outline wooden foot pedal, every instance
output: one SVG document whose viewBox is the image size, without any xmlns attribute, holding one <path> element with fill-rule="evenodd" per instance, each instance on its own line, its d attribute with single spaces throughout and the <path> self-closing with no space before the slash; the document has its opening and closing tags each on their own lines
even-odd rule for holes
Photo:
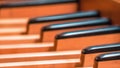
<svg viewBox="0 0 120 68">
<path fill-rule="evenodd" d="M 77 22 L 68 23 L 58 24 L 50 25 L 43 28 L 43 34 L 39 35 L 20 35 L 6 36 L 2 36 L 0 37 L 1 41 L 0 39 L 1 49 L 2 49 L 1 52 L 4 53 L 8 53 L 6 52 L 11 53 L 9 52 L 14 53 L 16 51 L 20 51 L 20 50 L 24 52 L 25 50 L 25 52 L 29 52 L 29 51 L 31 52 L 34 51 L 32 52 L 36 51 L 34 52 L 39 51 L 49 51 L 53 50 L 54 46 L 56 46 L 56 42 L 54 42 L 54 41 L 56 34 L 67 31 L 73 30 L 77 30 L 80 29 L 78 30 L 82 29 L 81 30 L 84 28 L 81 27 L 86 27 L 86 28 L 85 29 L 89 29 L 87 27 L 89 27 L 93 28 L 98 27 L 103 27 L 104 24 L 104 26 L 109 25 L 111 25 L 108 19 L 104 18 L 100 18 L 98 19 L 94 19 L 85 21 Z M 40 43 L 40 40 L 43 40 L 45 36 L 48 36 L 52 36 L 47 39 L 49 40 L 45 39 L 46 40 L 48 40 L 43 42 L 45 43 Z M 45 31 L 49 31 L 47 32 L 51 31 L 54 33 L 52 33 L 49 35 L 49 32 L 48 35 L 43 36 L 45 35 L 43 35 Z M 56 30 L 60 30 L 58 31 L 56 31 Z M 52 30 L 55 30 L 55 31 L 54 31 Z M 52 34 L 54 35 L 51 35 Z M 40 48 L 37 48 L 38 47 Z"/>
<path fill-rule="evenodd" d="M 38 16 L 42 16 L 40 17 L 45 16 L 60 14 L 69 13 L 76 12 L 78 10 L 77 7 L 78 2 L 75 0 L 33 0 L 31 1 L 25 1 L 21 2 L 23 1 L 20 2 L 6 3 L 0 5 L 1 11 L 1 15 L 0 17 L 3 18 L 14 18 L 27 17 L 32 18 Z M 48 11 L 49 11 L 51 12 L 49 14 Z M 50 11 L 51 10 L 49 9 L 53 10 L 54 11 Z"/>
<path fill-rule="evenodd" d="M 94 58 L 100 54 L 102 54 L 108 52 L 114 52 L 112 51 L 116 52 L 114 51 L 120 51 L 120 44 L 118 43 L 114 44 L 109 44 L 105 45 L 91 46 L 86 48 L 82 50 L 81 58 L 81 62 L 80 66 L 83 67 L 89 67 L 93 66 L 94 62 Z"/>
<path fill-rule="evenodd" d="M 119 67 L 120 61 L 120 52 L 113 52 L 111 53 L 107 53 L 99 55 L 94 59 L 94 65 L 93 65 L 90 67 L 75 67 L 78 68 L 108 68 L 106 67 L 111 68 L 119 68 L 120 66 Z M 90 62 L 90 61 L 89 60 L 89 62 Z"/>
<path fill-rule="evenodd" d="M 6 63 L 0 63 L 0 67 L 3 68 L 38 68 L 36 67 L 43 68 L 52 68 L 50 67 L 55 68 L 60 68 L 58 67 L 67 68 L 75 68 L 75 64 L 81 61 L 78 59 L 61 59 L 59 60 L 48 60 L 38 61 L 40 60 L 36 61 L 32 61 L 20 62 L 14 62 L 10 63 L 12 62 Z"/>
<path fill-rule="evenodd" d="M 80 8 L 80 12 L 81 10 L 84 11 L 91 10 L 92 9 L 96 9 L 100 10 L 101 14 L 101 16 L 106 17 L 110 17 L 108 18 L 112 19 L 113 22 L 111 22 L 117 25 L 120 25 L 120 21 L 119 23 L 120 19 L 120 13 L 119 15 L 120 9 L 119 10 L 120 6 L 120 1 L 118 0 L 86 0 L 88 1 L 84 0 L 80 0 L 80 5 L 78 6 L 82 6 Z M 108 6 L 106 6 L 107 3 Z M 116 7 L 116 8 L 115 9 L 115 7 Z"/>
<path fill-rule="evenodd" d="M 14 44 L 16 43 L 12 44 L 4 45 L 0 45 L 0 54 L 8 54 L 21 53 L 28 53 L 37 52 L 41 52 L 50 51 L 50 49 L 54 47 L 54 43 L 50 42 L 52 43 L 48 42 L 49 43 L 45 42 L 47 43 L 32 43 L 26 44 L 28 43 L 24 44 Z"/>
<path fill-rule="evenodd" d="M 120 42 L 118 37 L 120 36 L 120 27 L 118 26 L 111 26 L 107 27 L 94 29 L 84 30 L 77 31 L 67 32 L 57 35 L 56 38 L 57 39 L 56 42 L 56 46 L 57 50 L 74 50 L 78 49 L 79 50 L 85 48 L 89 46 L 96 45 L 100 45 L 109 44 L 118 43 Z M 64 45 L 64 42 L 68 42 L 66 43 Z"/>
<path fill-rule="evenodd" d="M 23 1 L 33 1 L 31 0 L 0 0 L 1 5 L 3 3 L 10 3 Z"/>
<path fill-rule="evenodd" d="M 79 50 L 75 50 L 73 51 L 59 51 L 45 52 L 39 52 L 25 53 L 21 53 L 7 54 L 1 54 L 0 57 L 1 55 L 0 59 L 0 63 L 13 62 L 29 61 L 45 60 L 50 60 L 63 59 L 79 58 L 81 53 L 81 51 Z"/>
<path fill-rule="evenodd" d="M 97 19 L 82 20 L 84 21 L 76 22 L 66 23 L 58 24 L 54 24 L 46 26 L 42 28 L 41 39 L 41 41 L 46 42 L 50 41 L 54 41 L 56 35 L 61 33 L 75 30 L 81 30 L 93 28 L 97 28 L 104 27 L 110 25 L 111 25 L 110 20 L 106 18 L 96 18 Z"/>
<path fill-rule="evenodd" d="M 19 68 L 30 67 L 44 67 L 45 65 L 45 68 L 48 64 L 48 67 L 46 68 L 49 68 L 50 65 L 50 67 L 52 66 L 56 68 L 59 66 L 64 67 L 65 65 L 65 68 L 66 68 L 67 65 L 67 68 L 70 64 L 70 68 L 72 64 L 72 68 L 74 68 L 77 63 L 80 63 L 80 57 L 79 59 L 81 51 L 79 50 L 75 50 L 73 51 L 64 51 L 48 52 L 41 52 L 25 53 L 9 54 L 4 54 L 0 56 L 0 67 L 5 68 L 14 68 L 21 67 Z"/>
<path fill-rule="evenodd" d="M 21 27 L 25 29 L 26 29 L 26 33 L 34 34 L 38 34 L 42 32 L 39 30 L 43 29 L 41 28 L 47 25 L 59 23 L 67 22 L 80 21 L 82 19 L 88 19 L 93 18 L 100 17 L 100 16 L 98 11 L 86 11 L 84 12 L 80 12 L 68 14 L 58 15 L 52 16 L 40 17 L 28 19 L 29 18 L 18 18 L 4 19 L 0 19 L 0 27 L 3 28 L 7 28 L 5 27 L 9 28 L 8 27 L 10 28 L 13 27 L 11 28 L 16 27 Z"/>
<path fill-rule="evenodd" d="M 0 36 L 0 44 L 12 44 L 25 43 L 35 42 L 39 40 L 40 40 L 40 35 L 11 35 L 9 36 Z"/>
<path fill-rule="evenodd" d="M 26 29 L 24 28 L 18 27 L 20 28 L 15 27 L 17 28 L 0 28 L 0 35 L 14 35 L 19 34 L 26 33 Z"/>
<path fill-rule="evenodd" d="M 120 67 L 119 63 L 120 65 L 120 52 L 113 52 L 111 53 L 103 54 L 96 57 L 95 62 L 93 68 L 107 68 L 105 67 L 114 68 L 119 68 Z"/>
</svg>

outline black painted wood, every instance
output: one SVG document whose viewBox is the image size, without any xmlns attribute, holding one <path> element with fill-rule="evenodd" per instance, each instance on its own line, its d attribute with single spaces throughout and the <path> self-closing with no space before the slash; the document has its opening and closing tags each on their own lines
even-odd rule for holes
<svg viewBox="0 0 120 68">
<path fill-rule="evenodd" d="M 89 54 L 98 53 L 105 52 L 116 51 L 120 51 L 120 43 L 115 43 L 117 44 L 111 44 L 103 45 L 91 46 L 86 48 L 82 50 L 82 54 Z"/>
<path fill-rule="evenodd" d="M 99 28 L 95 29 L 83 30 L 78 31 L 68 32 L 63 33 L 56 36 L 56 39 L 62 39 L 69 38 L 82 37 L 91 36 L 100 35 L 109 34 L 120 33 L 120 26 L 108 26 L 110 27 Z"/>
<path fill-rule="evenodd" d="M 43 27 L 42 31 L 48 31 L 57 30 L 71 28 L 78 28 L 92 26 L 96 26 L 105 25 L 109 25 L 110 24 L 111 26 L 110 20 L 106 18 L 98 18 L 96 19 L 92 19 L 80 21 L 76 22 L 64 23 L 58 24 L 54 24 Z"/>
<path fill-rule="evenodd" d="M 39 17 L 30 19 L 29 24 L 42 23 L 46 22 L 59 21 L 67 20 L 76 19 L 83 18 L 96 17 L 100 17 L 100 12 L 95 10 L 90 11 L 78 12 L 75 13 L 65 14 L 60 15 L 62 14 L 58 15 L 50 16 L 43 17 Z"/>
<path fill-rule="evenodd" d="M 0 8 L 6 8 L 19 7 L 32 6 L 38 5 L 42 5 L 55 4 L 64 3 L 77 2 L 77 0 L 35 0 L 31 1 L 28 1 L 22 2 L 8 3 L 2 4 L 1 3 Z"/>
<path fill-rule="evenodd" d="M 118 52 L 114 52 L 110 53 L 102 54 L 98 56 L 97 56 L 95 60 L 100 62 L 113 60 L 120 60 L 120 51 Z"/>
</svg>

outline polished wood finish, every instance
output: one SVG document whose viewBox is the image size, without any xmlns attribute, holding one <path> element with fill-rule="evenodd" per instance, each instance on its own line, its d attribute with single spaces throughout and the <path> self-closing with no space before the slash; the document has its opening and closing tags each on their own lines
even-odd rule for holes
<svg viewBox="0 0 120 68">
<path fill-rule="evenodd" d="M 60 40 L 58 40 L 58 42 L 56 46 L 57 46 L 57 50 L 78 50 L 88 47 L 88 46 L 97 45 L 109 44 L 118 43 L 120 42 L 119 35 L 120 37 L 120 33 L 116 33 L 116 34 L 101 35 L 95 36 L 85 37 L 71 38 Z M 64 43 L 65 42 L 67 43 Z"/>
<path fill-rule="evenodd" d="M 13 7 L 14 6 L 11 7 L 7 6 L 7 7 L 2 6 L 4 7 L 1 7 L 0 12 L 0 18 L 14 18 L 27 17 L 31 18 L 39 16 L 43 17 L 41 16 L 47 16 L 51 15 L 62 14 L 76 12 L 77 10 L 77 4 L 74 0 L 74 2 L 70 2 L 66 3 L 65 1 L 65 3 L 51 4 L 42 5 L 40 4 L 41 5 L 31 6 L 23 6 L 19 5 L 19 7 L 15 7 L 17 6 Z M 50 11 L 50 13 L 47 12 Z M 12 4 L 15 5 L 17 4 Z M 35 0 L 37 1 L 39 0 Z"/>
<path fill-rule="evenodd" d="M 81 4 L 80 10 L 91 10 L 91 9 L 95 10 L 95 9 L 100 11 L 102 16 L 105 17 L 111 18 L 114 24 L 120 25 L 120 13 L 119 15 L 120 9 L 120 4 L 119 2 L 118 4 L 119 0 L 113 1 L 115 0 L 80 0 L 80 6 Z M 116 3 L 116 1 L 117 1 L 117 2 Z"/>
</svg>

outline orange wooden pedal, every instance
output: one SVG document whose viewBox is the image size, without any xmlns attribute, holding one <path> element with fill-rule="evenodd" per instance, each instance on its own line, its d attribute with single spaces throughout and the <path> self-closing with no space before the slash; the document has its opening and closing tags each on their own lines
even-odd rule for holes
<svg viewBox="0 0 120 68">
<path fill-rule="evenodd" d="M 76 68 L 75 65 L 77 63 L 81 60 L 77 59 L 61 59 L 59 60 L 45 60 L 41 61 L 37 60 L 38 61 L 33 61 L 19 62 L 14 62 L 10 63 L 12 62 L 4 63 L 0 63 L 0 67 L 3 68 L 38 68 L 36 67 L 43 68 L 60 68 L 58 67 L 67 68 Z"/>
<path fill-rule="evenodd" d="M 29 61 L 45 60 L 51 60 L 64 59 L 78 58 L 80 59 L 79 56 L 80 58 L 81 51 L 79 50 L 75 50 L 73 51 L 58 51 L 44 52 L 39 52 L 25 53 L 21 53 L 7 54 L 1 54 L 0 61 L 0 63 L 13 62 Z"/>
<path fill-rule="evenodd" d="M 1 5 L 3 3 L 10 3 L 22 1 L 33 1 L 31 0 L 0 0 Z"/>
<path fill-rule="evenodd" d="M 26 34 L 25 33 L 29 34 L 27 33 L 32 34 L 37 34 L 41 33 L 42 26 L 43 27 L 47 25 L 61 23 L 66 22 L 70 22 L 81 21 L 83 19 L 89 19 L 93 18 L 100 17 L 99 12 L 97 11 L 86 11 L 82 12 L 79 12 L 67 14 L 51 16 L 42 17 L 30 18 L 32 19 L 24 18 L 14 18 L 0 19 L 0 25 L 1 29 L 4 28 L 10 28 L 10 32 L 9 30 L 8 33 L 7 32 L 6 30 L 6 34 L 10 35 L 9 34 L 11 33 L 11 34 L 16 32 L 17 33 L 24 34 L 22 33 Z M 0 33 L 0 34 L 5 35 L 5 31 L 4 33 Z M 11 29 L 12 28 L 16 28 L 15 30 Z M 22 30 L 24 31 L 21 31 Z"/>
<path fill-rule="evenodd" d="M 89 46 L 96 45 L 102 45 L 106 44 L 119 43 L 120 41 L 119 42 L 120 31 L 120 27 L 118 26 L 110 26 L 108 27 L 100 28 L 96 29 L 82 30 L 74 31 L 70 32 L 66 32 L 58 35 L 56 37 L 57 41 L 56 39 L 56 46 L 57 50 L 74 50 L 78 49 L 79 50 L 85 48 Z M 65 42 L 67 43 L 64 43 Z"/>
<path fill-rule="evenodd" d="M 120 65 L 120 51 L 118 52 L 114 52 L 102 54 L 98 56 L 95 58 L 95 62 L 93 67 L 96 68 L 107 68 L 105 67 L 114 68 L 119 68 L 120 67 L 119 63 Z"/>
<path fill-rule="evenodd" d="M 106 17 L 107 17 L 111 18 L 113 22 L 112 23 L 116 25 L 120 25 L 120 21 L 119 23 L 120 19 L 119 20 L 120 16 L 120 13 L 119 15 L 120 9 L 119 10 L 120 6 L 119 0 L 86 0 L 88 1 L 84 0 L 80 0 L 80 5 L 78 6 L 81 6 L 80 9 L 81 10 L 83 11 L 96 9 L 100 10 L 101 14 L 101 16 Z M 106 4 L 107 4 L 107 5 L 106 6 Z M 96 5 L 97 5 L 97 6 L 96 7 Z M 116 8 L 115 9 L 115 7 L 116 7 Z"/>
<path fill-rule="evenodd" d="M 96 56 L 97 56 L 104 53 L 110 52 L 114 52 L 117 51 L 115 52 L 120 51 L 120 43 L 116 43 L 114 44 L 109 44 L 101 45 L 91 46 L 86 48 L 82 50 L 81 57 L 81 61 L 80 66 L 83 67 L 90 67 L 94 65 L 94 58 L 96 58 Z M 114 64 L 114 63 L 113 62 L 113 64 Z M 117 64 L 117 63 L 116 62 L 116 64 Z"/>
<path fill-rule="evenodd" d="M 21 2 L 5 3 L 0 5 L 1 10 L 0 14 L 1 13 L 0 17 L 3 18 L 14 18 L 27 17 L 32 18 L 38 16 L 42 16 L 40 17 L 45 16 L 60 14 L 69 13 L 76 12 L 77 10 L 77 1 L 75 0 L 48 0 L 50 1 L 46 0 L 34 0 L 32 1 L 25 1 Z M 48 12 L 49 11 L 51 12 Z"/>
<path fill-rule="evenodd" d="M 0 45 L 1 49 L 1 53 L 6 53 L 23 52 L 21 53 L 28 52 L 44 51 L 50 51 L 54 49 L 56 45 L 56 42 L 53 42 L 58 39 L 55 39 L 55 37 L 56 35 L 55 34 L 67 31 L 75 30 L 79 30 L 77 29 L 82 30 L 83 28 L 86 29 L 93 28 L 104 27 L 112 24 L 108 21 L 110 20 L 106 18 L 100 18 L 96 19 L 93 19 L 85 21 L 77 22 L 65 23 L 59 24 L 55 24 L 47 26 L 43 28 L 43 33 L 41 35 L 37 34 L 31 35 L 21 35 L 5 36 L 0 36 L 0 40 L 1 38 L 0 42 L 1 46 Z M 47 39 L 45 38 L 45 41 L 43 42 L 39 42 L 44 40 L 44 36 L 45 37 L 47 37 Z M 47 32 L 48 30 L 48 35 L 44 34 L 44 32 Z M 49 31 L 55 32 L 54 33 L 53 35 L 53 33 L 49 34 L 50 33 Z M 25 50 L 20 50 L 23 49 Z"/>
</svg>

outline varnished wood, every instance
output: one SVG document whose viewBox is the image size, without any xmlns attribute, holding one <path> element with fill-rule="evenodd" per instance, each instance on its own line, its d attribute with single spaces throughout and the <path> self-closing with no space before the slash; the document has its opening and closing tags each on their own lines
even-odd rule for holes
<svg viewBox="0 0 120 68">
<path fill-rule="evenodd" d="M 56 1 L 54 0 L 53 1 L 55 1 L 54 3 L 51 3 L 51 2 L 50 3 L 48 2 L 46 3 L 46 1 L 42 1 L 43 0 L 39 1 L 39 0 L 36 0 L 36 1 L 29 1 L 29 2 L 26 2 L 26 4 L 24 4 L 24 2 L 16 2 L 16 3 L 4 3 L 4 4 L 0 4 L 0 8 L 2 8 L 0 9 L 0 18 L 16 18 L 16 17 L 19 18 L 19 17 L 30 17 L 31 18 L 31 17 L 37 17 L 37 16 L 48 16 L 48 15 L 65 14 L 65 13 L 72 13 L 72 12 L 76 12 L 77 11 L 77 4 L 76 1 L 73 0 L 73 1 L 69 1 L 66 3 L 66 2 L 63 2 L 63 1 L 59 3 L 58 2 L 56 3 Z M 35 4 L 34 3 L 32 4 L 32 2 L 36 2 Z M 50 11 L 50 13 L 47 12 Z M 38 1 L 37 3 L 36 1 Z M 38 4 L 39 2 L 40 4 Z M 50 11 L 50 9 L 52 10 Z M 32 4 L 32 7 L 31 4 Z M 48 8 L 50 8 L 48 9 Z M 33 11 L 33 10 L 35 10 Z M 61 1 L 61 0 L 60 1 Z M 44 2 L 45 2 L 45 3 Z M 27 6 L 26 6 L 27 5 Z M 19 7 L 18 7 L 19 6 Z"/>
<path fill-rule="evenodd" d="M 81 0 L 80 3 L 81 7 L 80 10 L 89 10 L 93 9 L 96 10 L 94 9 L 100 10 L 101 14 L 103 17 L 107 17 L 111 18 L 114 24 L 120 25 L 120 12 L 119 14 L 120 10 L 120 3 L 117 2 L 120 2 L 120 0 Z"/>
</svg>

